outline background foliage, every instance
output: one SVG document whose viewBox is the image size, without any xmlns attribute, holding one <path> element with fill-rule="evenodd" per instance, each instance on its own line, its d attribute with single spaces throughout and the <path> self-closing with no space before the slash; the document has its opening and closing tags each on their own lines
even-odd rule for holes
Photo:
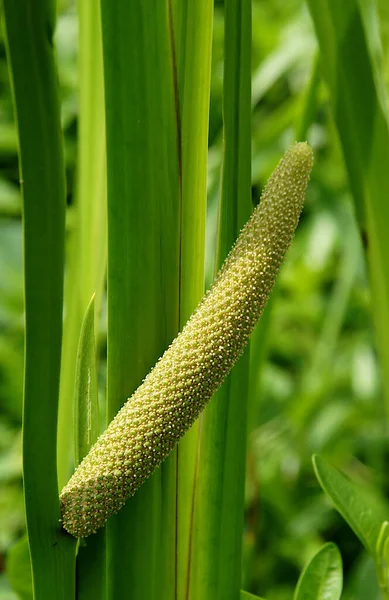
<svg viewBox="0 0 389 600">
<path fill-rule="evenodd" d="M 315 150 L 315 165 L 300 226 L 264 319 L 265 325 L 254 335 L 251 362 L 248 450 L 246 481 L 246 520 L 243 561 L 244 589 L 272 600 L 291 599 L 300 571 L 325 540 L 336 542 L 343 558 L 346 599 L 379 598 L 374 569 L 354 534 L 329 504 L 314 475 L 310 456 L 317 451 L 366 487 L 375 487 L 388 494 L 387 461 L 387 417 L 372 318 L 372 295 L 339 139 L 332 116 L 329 89 L 317 70 L 318 49 L 314 27 L 306 4 L 300 0 L 253 1 L 252 88 L 253 105 L 252 126 L 252 196 L 257 203 L 262 187 L 284 149 L 299 136 L 306 137 Z M 10 548 L 25 532 L 21 478 L 21 415 L 23 364 L 23 317 L 21 223 L 17 162 L 17 145 L 3 41 L 0 52 L 0 599 L 15 599 L 5 574 L 5 559 Z M 73 202 L 77 140 L 77 17 L 73 2 L 60 2 L 56 42 L 62 93 L 62 122 L 66 140 L 67 202 L 67 233 L 71 233 L 75 217 Z M 222 150 L 223 2 L 215 2 L 211 82 L 206 257 L 206 287 L 213 278 Z M 382 41 L 381 72 L 387 86 L 389 82 L 389 11 L 383 0 L 378 3 Z M 100 399 L 105 395 L 105 311 L 97 332 L 101 340 Z"/>
</svg>

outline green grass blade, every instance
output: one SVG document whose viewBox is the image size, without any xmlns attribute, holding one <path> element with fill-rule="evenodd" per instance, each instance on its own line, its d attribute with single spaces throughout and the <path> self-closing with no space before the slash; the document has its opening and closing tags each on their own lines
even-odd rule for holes
<svg viewBox="0 0 389 600">
<path fill-rule="evenodd" d="M 95 294 L 88 305 L 82 324 L 77 356 L 74 408 L 75 417 L 74 421 L 75 445 L 75 462 L 77 466 L 88 452 L 97 439 L 99 434 L 98 381 L 96 363 L 96 349 L 94 328 L 95 306 Z M 77 600 L 97 600 L 105 597 L 105 530 L 102 530 L 85 542 L 81 542 L 77 556 Z"/>
<path fill-rule="evenodd" d="M 375 496 L 369 495 L 363 487 L 358 487 L 354 484 L 345 476 L 321 457 L 317 455 L 313 457 L 313 464 L 316 475 L 321 486 L 332 501 L 337 511 L 339 512 L 362 542 L 373 558 L 376 556 L 376 549 L 382 523 L 383 523 L 387 514 L 384 503 Z"/>
<path fill-rule="evenodd" d="M 70 235 L 69 248 L 65 284 L 65 308 L 64 335 L 62 353 L 63 358 L 61 372 L 58 445 L 59 486 L 63 486 L 69 478 L 71 465 L 73 461 L 73 409 L 71 400 L 74 392 L 76 357 L 82 319 L 92 294 L 96 294 L 95 309 L 96 317 L 99 317 L 106 270 L 106 184 L 103 74 L 101 38 L 101 22 L 99 6 L 92 0 L 86 0 L 78 3 L 79 23 L 79 93 L 78 148 L 75 228 Z"/>
<path fill-rule="evenodd" d="M 75 409 L 75 462 L 77 466 L 88 452 L 98 437 L 99 433 L 98 398 L 98 388 L 96 362 L 96 355 L 94 325 L 95 296 L 93 296 L 87 308 L 83 321 L 81 329 L 77 358 L 76 372 L 75 399 L 74 403 Z"/>
<path fill-rule="evenodd" d="M 77 213 L 78 219 L 77 230 L 78 238 L 77 259 L 79 263 L 79 283 L 82 316 L 92 295 L 95 294 L 95 316 L 100 314 L 106 271 L 107 236 L 106 232 L 107 222 L 106 164 L 105 113 L 102 45 L 101 32 L 101 16 L 100 5 L 93 0 L 84 0 L 78 4 L 79 24 L 79 109 L 78 130 L 77 193 Z"/>
<path fill-rule="evenodd" d="M 58 493 L 56 457 L 58 401 L 61 352 L 65 216 L 65 180 L 57 78 L 52 39 L 55 23 L 55 3 L 47 0 L 33 7 L 27 2 L 15 2 L 7 0 L 3 3 L 8 55 L 18 127 L 21 178 L 23 183 L 24 255 L 25 283 L 25 316 L 26 326 L 23 431 L 23 459 L 26 514 L 33 574 L 34 598 L 39 599 L 51 598 L 71 600 L 74 596 L 74 565 L 75 541 L 61 530 L 59 524 L 60 510 Z"/>
<path fill-rule="evenodd" d="M 248 385 L 249 379 L 249 352 L 247 348 L 245 353 L 206 410 L 203 417 L 195 505 L 190 598 L 234 600 L 238 595 L 241 585 L 241 548 L 243 527 Z M 218 267 L 222 263 L 251 211 L 251 1 L 229 0 L 225 4 L 225 59 L 223 104 L 224 112 L 224 156 L 219 238 Z"/>
<path fill-rule="evenodd" d="M 180 228 L 178 143 L 169 14 L 166 4 L 142 0 L 118 2 L 113 10 L 110 0 L 102 0 L 102 11 L 107 137 L 108 221 L 108 395 L 107 417 L 110 421 L 126 399 L 137 387 L 177 332 L 179 321 L 178 293 L 179 289 L 179 238 Z M 174 538 L 161 536 L 161 474 L 159 470 L 108 524 L 108 594 L 111 599 L 130 597 L 152 599 L 159 595 L 174 596 L 174 579 L 165 573 L 174 573 Z M 175 505 L 163 517 L 170 521 L 175 518 Z M 161 581 L 168 589 L 161 590 Z"/>
<path fill-rule="evenodd" d="M 95 294 L 94 311 L 98 323 L 106 271 L 106 188 L 105 125 L 100 4 L 90 0 L 78 3 L 79 31 L 78 72 L 78 92 L 79 98 L 77 176 L 75 207 L 76 218 L 74 230 L 70 234 L 69 250 L 65 284 L 65 314 L 60 393 L 60 407 L 58 453 L 59 477 L 60 485 L 66 484 L 73 455 L 73 405 L 71 401 L 74 390 L 77 346 L 84 313 L 92 294 Z M 100 532 L 79 549 L 77 557 L 77 591 L 80 600 L 105 598 L 105 532 Z M 89 360 L 94 362 L 93 351 L 91 347 Z M 89 319 L 93 320 L 94 315 L 90 309 Z"/>
<path fill-rule="evenodd" d="M 176 60 L 181 142 L 181 162 L 182 215 L 180 287 L 180 329 L 184 326 L 203 294 L 204 284 L 204 260 L 208 137 L 211 55 L 212 38 L 213 4 L 210 0 L 200 0 L 194 3 L 187 0 L 180 2 L 173 0 L 174 10 L 174 37 L 176 41 Z"/>
<path fill-rule="evenodd" d="M 202 297 L 204 289 L 204 260 L 205 238 L 208 137 L 213 10 L 213 2 L 209 0 L 198 0 L 197 2 L 172 0 L 172 19 L 175 56 L 178 99 L 181 167 L 180 177 L 181 185 L 181 248 L 180 271 L 180 327 L 181 329 Z M 177 597 L 184 598 L 187 590 L 194 486 L 199 427 L 197 422 L 180 443 L 167 465 L 177 465 L 175 486 L 177 486 L 176 551 L 177 563 L 176 567 Z"/>
<path fill-rule="evenodd" d="M 385 89 L 384 70 L 384 61 L 383 50 L 381 42 L 381 36 L 380 25 L 384 25 L 383 21 L 380 23 L 380 17 L 378 13 L 378 6 L 375 0 L 358 0 L 358 5 L 361 19 L 365 33 L 367 46 L 372 67 L 375 84 L 377 92 L 377 96 L 383 113 L 388 121 L 388 103 L 387 90 Z"/>
<path fill-rule="evenodd" d="M 294 595 L 294 600 L 339 600 L 341 596 L 343 584 L 342 559 L 339 551 L 336 545 L 332 543 L 328 543 L 323 546 L 314 556 L 305 568 L 300 577 Z"/>
<path fill-rule="evenodd" d="M 379 586 L 386 599 L 389 597 L 388 565 L 389 553 L 389 521 L 384 521 L 381 526 L 376 545 L 376 563 L 377 579 L 379 583 Z"/>
<path fill-rule="evenodd" d="M 387 233 L 387 224 L 389 220 L 389 179 L 387 175 L 389 168 L 389 142 L 388 123 L 386 113 L 387 99 L 383 97 L 384 90 L 377 75 L 377 62 L 372 56 L 371 34 L 367 27 L 367 19 L 361 16 L 359 5 L 355 0 L 350 0 L 340 3 L 335 0 L 309 0 L 309 5 L 319 40 L 322 70 L 330 89 L 335 120 L 340 137 L 351 190 L 353 194 L 357 214 L 369 260 L 375 309 L 374 313 L 379 350 L 381 355 L 383 380 L 385 390 L 387 411 L 389 404 L 389 347 L 387 336 L 389 325 L 389 239 Z"/>
</svg>

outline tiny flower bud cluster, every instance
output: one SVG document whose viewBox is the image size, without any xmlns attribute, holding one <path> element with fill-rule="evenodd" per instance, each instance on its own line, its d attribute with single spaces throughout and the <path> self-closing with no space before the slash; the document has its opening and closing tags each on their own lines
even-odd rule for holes
<svg viewBox="0 0 389 600">
<path fill-rule="evenodd" d="M 62 523 L 66 530 L 75 537 L 85 537 L 97 531 L 111 515 L 119 511 L 126 501 L 166 458 L 199 415 L 227 375 L 242 352 L 257 321 L 263 311 L 298 222 L 312 164 L 312 151 L 306 143 L 298 143 L 291 147 L 277 167 L 266 187 L 259 205 L 242 231 L 213 284 L 183 329 L 133 395 L 122 408 L 79 466 L 61 494 Z"/>
</svg>

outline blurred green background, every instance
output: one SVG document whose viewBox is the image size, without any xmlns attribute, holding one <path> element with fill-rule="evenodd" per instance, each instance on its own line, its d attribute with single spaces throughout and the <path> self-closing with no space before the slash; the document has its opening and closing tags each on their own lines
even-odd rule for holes
<svg viewBox="0 0 389 600">
<path fill-rule="evenodd" d="M 290 599 L 301 568 L 325 540 L 337 542 L 345 564 L 345 599 L 379 598 L 373 567 L 365 556 L 358 540 L 326 499 L 312 471 L 311 454 L 318 451 L 355 479 L 388 493 L 387 462 L 387 424 L 372 320 L 371 297 L 365 259 L 355 219 L 342 154 L 330 110 L 328 87 L 318 78 L 307 138 L 315 150 L 315 164 L 300 226 L 261 326 L 253 340 L 246 493 L 246 522 L 243 572 L 245 589 L 272 600 Z M 0 599 L 14 598 L 4 575 L 7 551 L 24 532 L 21 468 L 21 424 L 23 361 L 23 302 L 21 205 L 18 184 L 17 144 L 3 40 L 0 40 Z M 301 127 L 301 115 L 317 58 L 317 41 L 306 4 L 300 0 L 253 1 L 253 68 L 252 79 L 253 111 L 252 143 L 253 153 L 253 203 L 258 202 L 263 186 L 284 150 L 295 140 Z M 67 231 L 72 230 L 72 206 L 77 138 L 77 18 L 73 1 L 60 3 L 56 40 L 62 95 L 62 120 L 66 144 L 68 196 Z M 206 262 L 206 286 L 212 281 L 217 221 L 222 144 L 223 2 L 215 2 L 209 142 L 208 208 Z M 382 1 L 380 9 L 387 84 L 389 80 L 389 10 Z M 101 352 L 101 397 L 104 397 L 104 343 Z M 105 323 L 103 313 L 99 334 L 104 342 Z M 266 328 L 266 343 L 262 345 L 262 334 Z"/>
</svg>

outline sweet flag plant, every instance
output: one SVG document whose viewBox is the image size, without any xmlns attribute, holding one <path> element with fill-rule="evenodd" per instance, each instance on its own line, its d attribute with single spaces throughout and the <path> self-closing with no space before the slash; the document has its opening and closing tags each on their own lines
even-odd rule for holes
<svg viewBox="0 0 389 600">
<path fill-rule="evenodd" d="M 61 494 L 62 523 L 66 530 L 75 537 L 85 537 L 97 531 L 111 515 L 119 511 L 126 501 L 166 458 L 193 423 L 230 371 L 242 352 L 252 331 L 264 309 L 278 273 L 297 226 L 312 165 L 312 151 L 307 143 L 296 143 L 287 152 L 275 170 L 264 191 L 260 203 L 243 229 L 211 287 L 183 329 L 133 395 L 122 408 L 79 466 Z"/>
</svg>

